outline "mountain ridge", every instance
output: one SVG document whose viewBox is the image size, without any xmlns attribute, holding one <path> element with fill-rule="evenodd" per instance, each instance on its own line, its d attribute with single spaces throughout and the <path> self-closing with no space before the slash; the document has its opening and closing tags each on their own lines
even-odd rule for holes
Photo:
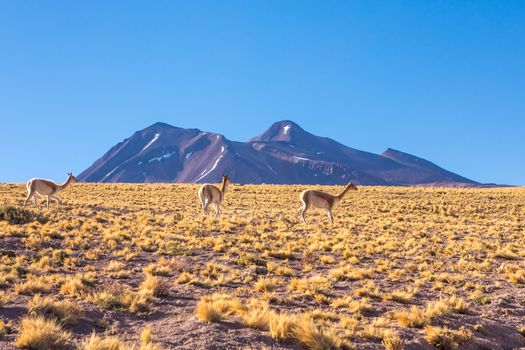
<svg viewBox="0 0 525 350">
<path fill-rule="evenodd" d="M 220 134 L 194 129 L 184 129 L 162 122 L 158 122 L 136 132 L 111 148 L 78 176 L 84 182 L 218 182 L 223 174 L 228 173 L 236 183 L 309 184 L 320 184 L 327 185 L 344 184 L 351 180 L 361 185 L 411 185 L 416 186 L 437 184 L 447 186 L 480 186 L 481 184 L 442 168 L 432 162 L 404 152 L 389 148 L 381 154 L 377 154 L 352 148 L 327 137 L 317 136 L 307 131 L 291 120 L 274 122 L 267 130 L 245 142 L 233 141 Z"/>
</svg>

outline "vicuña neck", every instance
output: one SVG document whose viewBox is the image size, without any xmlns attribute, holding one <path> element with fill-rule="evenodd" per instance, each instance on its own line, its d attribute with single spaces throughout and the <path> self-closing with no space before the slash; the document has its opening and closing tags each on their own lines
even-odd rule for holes
<svg viewBox="0 0 525 350">
<path fill-rule="evenodd" d="M 342 199 L 347 193 L 350 190 L 351 184 L 348 184 L 345 188 L 337 197 L 338 199 Z"/>
<path fill-rule="evenodd" d="M 224 178 L 221 184 L 221 188 L 220 189 L 223 194 L 224 194 L 227 188 L 227 183 L 225 179 Z"/>
<path fill-rule="evenodd" d="M 64 183 L 60 184 L 57 185 L 57 188 L 61 189 L 61 190 L 67 187 L 70 183 L 72 178 L 70 177 L 68 177 L 68 178 Z"/>
</svg>

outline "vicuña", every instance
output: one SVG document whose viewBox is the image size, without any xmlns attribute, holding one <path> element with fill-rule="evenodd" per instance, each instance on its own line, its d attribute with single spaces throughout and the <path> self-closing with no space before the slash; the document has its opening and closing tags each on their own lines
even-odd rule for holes
<svg viewBox="0 0 525 350">
<path fill-rule="evenodd" d="M 321 191 L 313 190 L 306 190 L 301 193 L 300 198 L 303 205 L 300 211 L 300 215 L 304 223 L 306 223 L 305 216 L 305 212 L 312 207 L 324 209 L 331 223 L 333 224 L 333 215 L 332 211 L 334 206 L 341 201 L 348 191 L 353 190 L 357 190 L 357 187 L 351 181 L 339 195 L 335 196 Z"/>
<path fill-rule="evenodd" d="M 232 183 L 228 175 L 224 175 L 220 187 L 220 189 L 213 185 L 209 184 L 205 184 L 199 189 L 198 193 L 202 206 L 204 216 L 208 216 L 208 206 L 212 203 L 215 207 L 215 218 L 219 218 L 221 213 L 220 206 L 223 199 L 229 183 Z"/>
<path fill-rule="evenodd" d="M 60 184 L 50 180 L 35 178 L 29 180 L 26 185 L 28 193 L 27 197 L 24 202 L 24 207 L 26 206 L 28 201 L 32 198 L 35 206 L 39 209 L 40 208 L 37 202 L 37 195 L 41 196 L 46 197 L 46 206 L 49 210 L 49 203 L 50 199 L 54 200 L 57 204 L 57 208 L 61 208 L 60 207 L 59 193 L 69 186 L 72 183 L 78 182 L 77 181 L 76 177 L 69 171 L 67 180 L 64 183 Z"/>
</svg>

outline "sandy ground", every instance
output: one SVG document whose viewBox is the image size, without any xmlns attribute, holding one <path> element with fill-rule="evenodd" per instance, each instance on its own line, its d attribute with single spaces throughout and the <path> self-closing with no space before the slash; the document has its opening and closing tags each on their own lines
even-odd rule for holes
<svg viewBox="0 0 525 350">
<path fill-rule="evenodd" d="M 345 220 L 341 211 L 334 226 L 327 225 L 323 213 L 310 214 L 309 220 L 323 225 L 302 225 L 296 218 L 296 203 L 279 196 L 283 186 L 252 187 L 263 199 L 257 204 L 266 209 L 260 216 L 244 214 L 250 206 L 244 201 L 237 201 L 234 192 L 221 222 L 203 221 L 194 199 L 195 187 L 152 187 L 156 190 L 130 195 L 136 189 L 131 185 L 111 188 L 106 185 L 83 185 L 66 194 L 62 211 L 47 213 L 49 221 L 45 224 L 10 225 L 0 220 L 0 255 L 26 256 L 27 266 L 52 250 L 66 249 L 67 241 L 79 236 L 88 238 L 86 248 L 68 247 L 70 256 L 78 258 L 75 268 L 53 268 L 40 274 L 60 274 L 69 278 L 80 272 L 96 271 L 97 280 L 95 290 L 113 290 L 126 287 L 137 289 L 144 278 L 143 269 L 163 256 L 177 262 L 168 276 L 158 276 L 169 288 L 169 296 L 154 298 L 150 315 L 139 316 L 127 311 L 104 310 L 85 298 L 64 297 L 56 286 L 49 295 L 74 301 L 84 310 L 77 324 L 63 327 L 73 333 L 72 347 L 92 333 L 116 335 L 124 341 L 137 342 L 141 329 L 151 325 L 156 343 L 167 349 L 302 349 L 296 341 L 276 341 L 266 332 L 246 327 L 239 318 L 231 317 L 215 324 L 200 321 L 194 311 L 201 296 L 219 292 L 245 299 L 262 296 L 253 290 L 253 283 L 262 277 L 274 276 L 279 279 L 270 304 L 274 309 L 295 313 L 317 309 L 338 314 L 350 313 L 287 289 L 290 279 L 329 275 L 333 268 L 351 264 L 340 259 L 341 252 L 322 247 L 305 255 L 304 251 L 322 235 L 328 247 L 341 244 L 355 250 L 360 259 L 355 268 L 377 268 L 379 260 L 390 260 L 387 271 L 376 270 L 365 279 L 334 281 L 325 295 L 329 301 L 352 293 L 370 280 L 383 293 L 406 288 L 421 276 L 407 271 L 407 264 L 434 263 L 431 275 L 444 272 L 461 276 L 457 264 L 473 238 L 490 243 L 495 231 L 506 237 L 494 237 L 494 249 L 508 243 L 523 243 L 523 220 L 525 216 L 525 190 L 443 190 L 445 197 L 439 196 L 431 189 L 372 189 L 360 192 L 359 202 L 352 208 L 352 219 Z M 473 338 L 461 345 L 459 349 L 513 349 L 525 347 L 525 338 L 517 331 L 525 322 L 525 285 L 509 283 L 502 272 L 507 264 L 523 265 L 523 252 L 518 246 L 512 259 L 491 257 L 488 270 L 462 275 L 460 282 L 446 283 L 439 289 L 430 277 L 406 305 L 377 297 L 369 297 L 371 308 L 358 316 L 365 326 L 374 320 L 414 306 L 422 307 L 430 301 L 453 294 L 466 297 L 469 307 L 465 314 L 452 313 L 436 319 L 431 325 L 456 329 L 463 326 L 472 332 Z M 118 249 L 129 247 L 138 255 L 129 261 L 118 258 L 106 244 L 105 233 L 127 231 L 131 235 L 154 237 L 160 241 L 179 241 L 181 235 L 194 239 L 180 244 L 192 250 L 192 256 L 165 254 L 159 250 L 151 252 L 138 249 L 133 239 L 118 241 Z M 26 277 L 22 275 L 19 280 L 2 289 L 12 297 L 0 310 L 0 320 L 13 322 L 16 330 L 0 341 L 0 349 L 14 349 L 19 320 L 27 314 L 27 304 L 32 297 L 14 293 L 14 284 L 23 282 Z M 219 285 L 179 284 L 175 282 L 184 270 L 197 274 L 211 262 L 227 267 L 231 279 Z M 447 216 L 438 222 L 435 216 L 424 217 L 417 208 L 420 203 L 428 201 L 442 204 L 450 191 L 449 207 L 459 211 L 469 203 L 486 214 Z M 405 349 L 435 349 L 424 338 L 424 329 L 402 327 L 393 319 L 389 326 L 405 341 Z M 243 266 L 236 263 L 238 257 L 247 253 L 291 269 L 293 276 L 277 276 L 262 265 Z M 347 338 L 357 349 L 384 349 L 381 340 L 357 332 Z M 260 242 L 282 248 L 292 244 L 294 257 L 286 260 L 261 253 Z M 126 279 L 111 278 L 105 268 L 114 260 L 122 261 L 131 273 Z M 482 287 L 491 301 L 485 304 L 468 301 L 469 289 L 467 281 Z M 18 203 L 24 194 L 21 186 L 10 185 L 2 188 L 2 195 L 9 204 Z M 39 231 L 48 237 L 39 249 L 28 248 L 26 238 Z M 379 223 L 377 217 L 388 217 L 398 205 L 405 206 L 405 221 L 392 220 Z M 157 196 L 168 188 L 172 196 L 183 194 L 181 201 L 173 205 Z M 376 250 L 365 255 L 366 242 L 378 241 L 377 247 L 391 245 L 391 252 Z M 481 263 L 492 254 L 488 243 L 485 253 L 471 252 L 474 262 Z M 406 240 L 416 238 L 421 253 L 407 254 Z M 207 241 L 225 243 L 226 250 L 216 252 L 211 245 L 194 243 Z M 97 260 L 85 260 L 86 250 L 103 249 Z M 396 201 L 386 214 L 376 210 L 395 197 Z M 319 263 L 320 256 L 334 256 L 336 264 Z M 373 227 L 366 221 L 355 221 L 358 215 L 372 215 Z M 77 197 L 86 191 L 93 192 L 93 200 Z M 393 270 L 405 271 L 395 279 L 387 273 Z M 381 191 L 387 194 L 378 203 L 364 197 L 381 198 Z M 424 231 L 416 224 L 418 218 L 427 224 Z M 57 230 L 63 234 L 58 239 L 47 233 Z M 268 225 L 260 223 L 263 218 L 277 223 Z M 400 191 L 415 191 L 408 196 L 400 195 Z M 305 272 L 305 265 L 313 265 L 312 270 Z M 244 242 L 244 234 L 255 239 Z M 125 199 L 120 203 L 116 195 Z"/>
</svg>

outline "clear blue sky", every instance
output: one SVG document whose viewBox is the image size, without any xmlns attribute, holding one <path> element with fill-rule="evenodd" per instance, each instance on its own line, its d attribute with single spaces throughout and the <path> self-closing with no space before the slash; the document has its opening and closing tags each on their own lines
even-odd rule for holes
<svg viewBox="0 0 525 350">
<path fill-rule="evenodd" d="M 157 121 L 221 133 L 232 140 L 246 140 L 266 129 L 274 120 L 291 119 L 315 134 L 330 137 L 349 146 L 378 153 L 389 147 L 420 156 L 448 169 L 478 181 L 525 185 L 525 1 L 290 1 L 20 1 L 0 1 L 0 181 L 19 182 L 34 176 L 64 180 L 67 170 L 79 173 L 115 144 L 136 131 Z"/>
</svg>

